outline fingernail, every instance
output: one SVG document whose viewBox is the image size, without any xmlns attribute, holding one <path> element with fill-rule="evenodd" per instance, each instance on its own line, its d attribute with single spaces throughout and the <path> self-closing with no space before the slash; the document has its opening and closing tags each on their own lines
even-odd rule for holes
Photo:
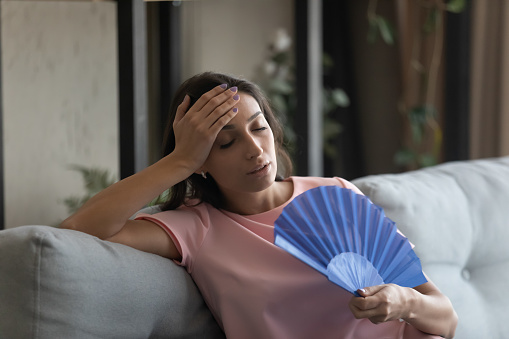
<svg viewBox="0 0 509 339">
<path fill-rule="evenodd" d="M 358 290 L 362 292 L 365 293 L 366 293 L 366 290 L 362 288 Z"/>
<path fill-rule="evenodd" d="M 226 89 L 227 88 L 227 84 L 221 84 L 220 86 L 222 89 Z"/>
<path fill-rule="evenodd" d="M 186 94 L 182 102 L 182 103 L 187 99 L 188 95 Z"/>
<path fill-rule="evenodd" d="M 239 100 L 240 98 L 241 97 L 237 94 L 233 96 L 234 101 L 235 100 Z"/>
<path fill-rule="evenodd" d="M 233 87 L 232 88 L 231 86 L 230 91 L 235 92 L 237 92 L 237 87 L 235 86 Z"/>
<path fill-rule="evenodd" d="M 238 111 L 238 108 L 236 107 L 234 107 L 232 111 L 235 113 L 239 112 Z"/>
</svg>

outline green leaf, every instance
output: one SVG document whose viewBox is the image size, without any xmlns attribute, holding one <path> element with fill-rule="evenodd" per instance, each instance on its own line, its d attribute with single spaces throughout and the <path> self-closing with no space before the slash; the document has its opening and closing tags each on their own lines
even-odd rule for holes
<svg viewBox="0 0 509 339">
<path fill-rule="evenodd" d="M 377 16 L 377 25 L 383 40 L 389 45 L 393 45 L 395 40 L 395 31 L 394 29 L 388 20 L 381 16 Z"/>
<path fill-rule="evenodd" d="M 446 6 L 447 10 L 454 13 L 459 13 L 463 11 L 465 9 L 466 5 L 466 0 L 449 0 Z"/>
<path fill-rule="evenodd" d="M 287 81 L 283 79 L 275 79 L 271 82 L 270 87 L 271 92 L 275 92 L 287 95 L 291 94 L 294 90 L 294 87 Z"/>
<path fill-rule="evenodd" d="M 276 53 L 272 56 L 272 60 L 278 64 L 287 64 L 290 60 L 290 54 L 287 52 L 278 52 L 280 53 Z"/>
<path fill-rule="evenodd" d="M 65 199 L 63 201 L 64 204 L 67 208 L 68 213 L 71 214 L 75 213 L 89 198 L 90 200 L 90 196 L 86 195 L 82 197 L 72 196 Z"/>
<path fill-rule="evenodd" d="M 337 88 L 331 90 L 330 97 L 332 102 L 336 105 L 340 107 L 346 107 L 350 105 L 350 101 L 348 96 L 344 90 Z"/>
<path fill-rule="evenodd" d="M 295 132 L 290 126 L 285 124 L 283 127 L 284 131 L 284 134 L 286 141 L 290 147 L 293 147 L 297 139 L 297 136 Z"/>
<path fill-rule="evenodd" d="M 114 178 L 110 177 L 108 170 L 90 167 L 91 168 L 80 165 L 70 165 L 69 168 L 80 173 L 83 180 L 86 193 L 80 197 L 72 196 L 63 200 L 63 202 L 67 207 L 68 210 L 71 214 L 78 210 L 81 206 L 93 196 L 104 189 L 111 185 L 115 182 Z"/>
<path fill-rule="evenodd" d="M 335 146 L 331 143 L 324 143 L 323 148 L 325 156 L 331 159 L 333 159 L 337 157 L 338 156 L 338 152 Z"/>
<path fill-rule="evenodd" d="M 147 206 L 154 206 L 159 205 L 164 203 L 169 200 L 168 199 L 170 193 L 170 189 L 167 189 L 160 195 L 151 201 Z"/>
<path fill-rule="evenodd" d="M 426 18 L 426 20 L 423 26 L 423 32 L 427 34 L 432 33 L 435 29 L 437 22 L 440 18 L 440 12 L 437 8 L 433 8 L 428 14 Z"/>
<path fill-rule="evenodd" d="M 324 73 L 331 69 L 334 65 L 334 61 L 332 57 L 327 53 L 323 52 L 322 55 L 322 61 L 324 72 Z"/>
<path fill-rule="evenodd" d="M 425 106 L 421 105 L 422 106 L 417 106 L 412 108 L 408 113 L 408 116 L 411 122 L 417 124 L 424 124 L 426 121 L 426 110 Z"/>
<path fill-rule="evenodd" d="M 278 115 L 281 116 L 285 120 L 287 119 L 288 109 L 286 101 L 283 95 L 277 94 L 275 94 L 271 96 L 271 103 Z"/>
<path fill-rule="evenodd" d="M 373 43 L 376 41 L 378 34 L 378 25 L 376 20 L 369 19 L 369 26 L 368 31 L 367 40 L 369 43 Z"/>
<path fill-rule="evenodd" d="M 402 149 L 395 153 L 394 160 L 396 164 L 396 165 L 403 166 L 409 165 L 415 162 L 417 157 L 416 153 L 413 151 L 406 149 Z"/>
<path fill-rule="evenodd" d="M 84 183 L 86 189 L 89 194 L 94 194 L 113 184 L 116 181 L 110 177 L 108 170 L 96 168 L 88 168 L 84 166 L 78 165 L 70 165 L 70 169 L 80 172 L 82 176 Z"/>
<path fill-rule="evenodd" d="M 418 163 L 420 167 L 428 167 L 433 166 L 437 164 L 437 160 L 436 157 L 430 154 L 420 154 L 418 158 Z"/>
<path fill-rule="evenodd" d="M 424 132 L 424 126 L 426 122 L 426 110 L 425 106 L 417 106 L 408 112 L 408 116 L 410 124 L 412 136 L 414 143 L 419 144 L 421 143 Z"/>
<path fill-rule="evenodd" d="M 412 139 L 415 144 L 420 144 L 422 141 L 424 133 L 424 130 L 422 125 L 414 122 L 412 122 L 410 128 L 411 126 L 411 129 Z"/>
<path fill-rule="evenodd" d="M 324 121 L 323 128 L 323 139 L 326 140 L 332 139 L 341 133 L 343 129 L 341 124 L 331 119 L 328 119 Z"/>
</svg>

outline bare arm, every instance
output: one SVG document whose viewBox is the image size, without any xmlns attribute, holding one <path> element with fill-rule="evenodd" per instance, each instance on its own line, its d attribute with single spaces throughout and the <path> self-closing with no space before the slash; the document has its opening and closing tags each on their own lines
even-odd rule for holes
<svg viewBox="0 0 509 339">
<path fill-rule="evenodd" d="M 185 179 L 188 172 L 184 167 L 178 164 L 178 159 L 174 160 L 171 154 L 155 164 L 136 174 L 114 184 L 96 195 L 89 200 L 74 214 L 62 222 L 62 227 L 82 231 L 104 239 L 108 238 L 120 231 L 132 215 L 165 190 L 180 181 Z"/>
<path fill-rule="evenodd" d="M 359 290 L 360 297 L 355 297 L 351 299 L 349 306 L 356 318 L 369 318 L 374 324 L 393 320 L 402 319 L 421 331 L 451 339 L 454 335 L 458 319 L 450 301 L 430 280 L 428 282 L 419 286 L 414 289 L 403 287 L 392 284 L 382 285 L 365 288 L 364 291 Z"/>
<path fill-rule="evenodd" d="M 109 241 L 121 243 L 141 250 L 173 259 L 179 259 L 180 255 L 176 249 L 173 242 L 163 229 L 151 222 L 142 220 L 138 221 L 129 220 L 130 217 L 155 197 L 176 183 L 181 178 L 185 179 L 186 171 L 171 155 L 144 170 L 113 185 L 99 193 L 84 204 L 75 214 L 65 220 L 60 227 L 81 231 Z"/>
<path fill-rule="evenodd" d="M 81 231 L 105 239 L 125 244 L 142 250 L 177 259 L 179 255 L 170 237 L 156 225 L 148 221 L 130 221 L 130 217 L 154 198 L 169 188 L 187 178 L 201 167 L 208 155 L 218 133 L 236 114 L 232 108 L 238 102 L 232 98 L 236 92 L 218 86 L 205 94 L 188 110 L 190 99 L 187 95 L 178 108 L 173 126 L 175 132 L 176 146 L 174 151 L 156 163 L 141 171 L 112 185 L 96 195 L 88 201 L 73 215 L 62 222 L 61 227 Z"/>
</svg>

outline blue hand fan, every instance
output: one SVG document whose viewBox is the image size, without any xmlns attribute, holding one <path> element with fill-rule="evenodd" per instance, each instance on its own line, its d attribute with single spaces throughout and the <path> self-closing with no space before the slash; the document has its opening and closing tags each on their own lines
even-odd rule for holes
<svg viewBox="0 0 509 339">
<path fill-rule="evenodd" d="M 427 282 L 422 270 L 421 263 L 408 240 L 398 232 L 395 223 L 385 216 L 383 209 L 374 204 L 366 197 L 351 190 L 334 186 L 322 186 L 304 192 L 287 205 L 275 223 L 275 244 L 322 273 L 331 281 L 357 296 L 357 289 L 381 284 L 392 283 L 406 287 L 414 287 Z"/>
</svg>

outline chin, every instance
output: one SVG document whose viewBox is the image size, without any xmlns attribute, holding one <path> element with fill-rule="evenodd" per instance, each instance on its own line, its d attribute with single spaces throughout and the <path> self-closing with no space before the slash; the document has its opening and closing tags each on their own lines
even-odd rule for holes
<svg viewBox="0 0 509 339">
<path fill-rule="evenodd" d="M 269 189 L 276 181 L 276 173 L 268 175 L 261 180 L 255 183 L 256 188 L 255 189 L 256 192 L 260 192 Z"/>
</svg>

